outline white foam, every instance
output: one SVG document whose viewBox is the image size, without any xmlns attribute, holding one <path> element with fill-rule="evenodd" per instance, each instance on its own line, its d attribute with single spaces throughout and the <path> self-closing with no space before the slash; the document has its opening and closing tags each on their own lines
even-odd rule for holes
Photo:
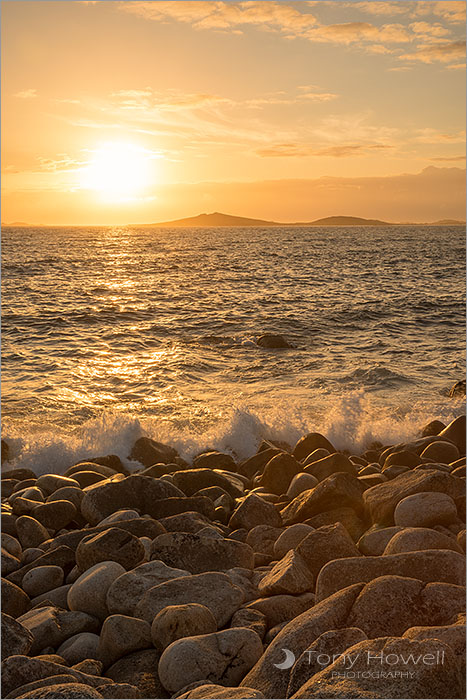
<svg viewBox="0 0 467 700">
<path fill-rule="evenodd" d="M 325 409 L 313 414 L 312 407 L 301 404 L 294 405 L 291 401 L 276 404 L 274 408 L 253 409 L 238 405 L 228 412 L 213 417 L 208 427 L 198 425 L 194 422 L 180 426 L 171 421 L 157 418 L 139 418 L 119 413 L 107 412 L 75 429 L 52 433 L 49 428 L 29 429 L 25 423 L 7 426 L 4 436 L 11 448 L 13 460 L 2 468 L 21 467 L 31 468 L 37 475 L 50 472 L 63 473 L 69 466 L 83 459 L 110 454 L 117 454 L 131 471 L 139 467 L 138 463 L 128 461 L 127 457 L 135 440 L 143 434 L 175 447 L 183 458 L 190 460 L 200 451 L 210 448 L 228 452 L 238 459 L 244 459 L 255 453 L 262 439 L 282 440 L 293 446 L 302 435 L 312 431 L 322 432 L 338 449 L 347 449 L 359 455 L 373 441 L 378 440 L 384 444 L 402 442 L 416 437 L 423 425 L 436 418 L 446 423 L 464 411 L 464 401 L 440 398 L 438 403 L 432 401 L 415 405 L 408 410 L 395 409 L 387 405 L 377 403 L 372 395 L 360 390 L 337 397 L 321 397 Z"/>
</svg>

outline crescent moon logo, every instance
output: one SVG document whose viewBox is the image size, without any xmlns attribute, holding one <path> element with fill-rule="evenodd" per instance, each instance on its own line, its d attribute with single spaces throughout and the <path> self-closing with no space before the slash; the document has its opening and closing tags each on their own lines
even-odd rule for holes
<svg viewBox="0 0 467 700">
<path fill-rule="evenodd" d="M 285 659 L 282 663 L 273 664 L 276 668 L 281 669 L 287 669 L 291 668 L 294 664 L 296 659 L 294 653 L 290 650 L 285 648 L 281 650 L 285 653 Z"/>
</svg>

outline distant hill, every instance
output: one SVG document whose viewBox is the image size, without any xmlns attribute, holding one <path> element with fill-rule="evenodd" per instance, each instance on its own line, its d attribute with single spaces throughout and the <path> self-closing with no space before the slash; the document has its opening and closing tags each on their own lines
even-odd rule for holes
<svg viewBox="0 0 467 700">
<path fill-rule="evenodd" d="M 454 225 L 465 226 L 466 222 L 465 221 L 450 219 L 443 219 L 445 220 L 441 220 L 431 223 L 433 224 L 429 224 L 433 226 L 444 225 Z"/>
<path fill-rule="evenodd" d="M 5 227 L 9 226 L 14 227 L 30 227 L 34 225 L 24 222 L 1 222 L 1 226 Z"/>
<path fill-rule="evenodd" d="M 217 212 L 209 214 L 204 213 L 197 216 L 170 221 L 141 225 L 151 227 L 247 227 L 286 226 L 365 226 L 394 225 L 384 221 L 345 216 L 334 216 L 320 219 L 310 222 L 301 222 L 285 223 L 230 215 Z"/>
</svg>

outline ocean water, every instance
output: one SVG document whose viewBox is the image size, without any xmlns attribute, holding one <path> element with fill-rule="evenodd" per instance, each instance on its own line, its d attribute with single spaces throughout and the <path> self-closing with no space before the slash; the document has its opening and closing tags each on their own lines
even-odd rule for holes
<svg viewBox="0 0 467 700">
<path fill-rule="evenodd" d="M 16 465 L 32 466 L 39 471 L 62 471 L 79 459 L 111 452 L 125 458 L 133 441 L 143 433 L 176 446 L 186 458 L 207 447 L 225 449 L 242 458 L 253 454 L 263 436 L 293 442 L 308 430 L 321 430 L 339 447 L 357 451 L 376 438 L 386 444 L 413 436 L 425 422 L 435 418 L 447 421 L 464 411 L 463 399 L 448 398 L 449 387 L 465 374 L 465 241 L 462 227 L 421 227 L 413 226 L 328 228 L 284 227 L 273 228 L 171 229 L 117 227 L 97 228 L 4 228 L 2 238 L 2 434 L 12 444 Z M 281 334 L 295 347 L 284 350 L 266 350 L 254 342 L 263 333 Z"/>
</svg>

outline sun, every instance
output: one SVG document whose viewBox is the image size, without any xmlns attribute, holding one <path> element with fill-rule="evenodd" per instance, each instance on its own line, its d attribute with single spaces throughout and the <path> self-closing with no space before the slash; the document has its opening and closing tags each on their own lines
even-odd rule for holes
<svg viewBox="0 0 467 700">
<path fill-rule="evenodd" d="M 141 196 L 150 184 L 155 156 L 152 152 L 138 145 L 122 142 L 105 142 L 92 151 L 92 156 L 89 162 L 82 172 L 82 187 L 100 193 L 105 199 L 114 201 L 119 200 L 128 200 Z"/>
</svg>

